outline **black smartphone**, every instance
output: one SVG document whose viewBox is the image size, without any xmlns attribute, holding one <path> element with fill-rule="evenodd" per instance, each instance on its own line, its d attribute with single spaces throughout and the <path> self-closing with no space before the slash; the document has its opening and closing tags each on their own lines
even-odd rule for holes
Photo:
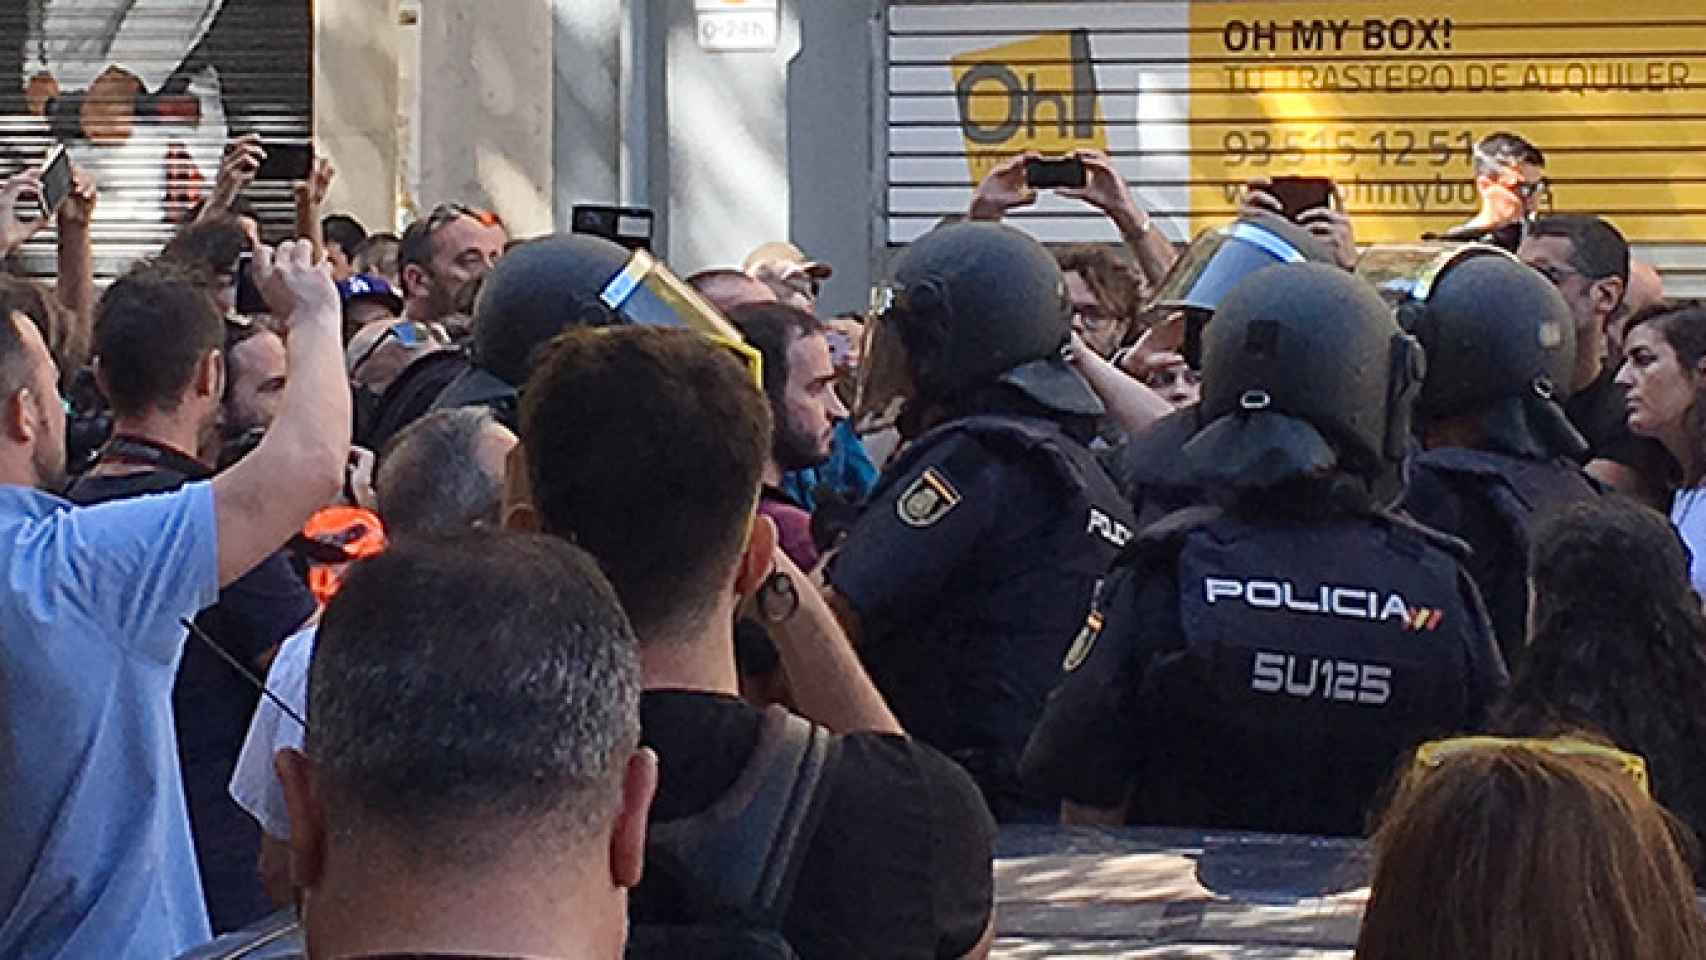
<svg viewBox="0 0 1706 960">
<path fill-rule="evenodd" d="M 642 249 L 650 251 L 653 236 L 654 214 L 651 209 L 602 205 L 575 205 L 572 210 L 571 225 L 573 232 L 603 237 L 631 250 Z"/>
<path fill-rule="evenodd" d="M 1332 209 L 1336 202 L 1336 193 L 1333 181 L 1326 177 L 1288 176 L 1276 176 L 1263 190 L 1280 201 L 1285 218 L 1295 220 L 1303 213 L 1313 209 L 1324 208 Z"/>
<path fill-rule="evenodd" d="M 1087 175 L 1082 159 L 1075 157 L 1031 159 L 1025 165 L 1027 184 L 1034 189 L 1081 188 L 1086 185 Z"/>
<path fill-rule="evenodd" d="M 254 273 L 252 252 L 244 251 L 239 256 L 237 272 L 237 288 L 235 308 L 238 313 L 248 317 L 269 314 L 271 310 L 258 286 Z"/>
<path fill-rule="evenodd" d="M 1184 310 L 1185 316 L 1185 330 L 1180 353 L 1189 368 L 1200 373 L 1202 369 L 1202 332 L 1213 314 L 1207 311 L 1189 308 Z"/>
<path fill-rule="evenodd" d="M 73 181 L 70 156 L 64 144 L 58 144 L 51 150 L 40 178 L 42 187 L 38 197 L 43 217 L 52 217 L 72 191 Z"/>
<path fill-rule="evenodd" d="M 282 181 L 291 182 L 308 180 L 312 173 L 314 154 L 312 143 L 277 143 L 263 143 L 266 154 L 256 174 L 256 180 Z"/>
</svg>

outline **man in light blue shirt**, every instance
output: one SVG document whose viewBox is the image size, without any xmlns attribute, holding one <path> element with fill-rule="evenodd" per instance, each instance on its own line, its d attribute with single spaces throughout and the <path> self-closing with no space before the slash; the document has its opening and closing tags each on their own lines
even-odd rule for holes
<svg viewBox="0 0 1706 960">
<path fill-rule="evenodd" d="M 21 313 L 0 318 L 0 642 L 0 958 L 172 957 L 210 936 L 181 788 L 169 696 L 185 638 L 180 622 L 214 600 L 219 587 L 236 579 L 287 540 L 314 510 L 337 497 L 349 443 L 349 392 L 342 373 L 339 300 L 327 269 L 308 244 L 286 243 L 277 252 L 257 251 L 255 266 L 275 315 L 288 318 L 291 373 L 281 413 L 263 443 L 240 464 L 210 482 L 191 484 L 171 494 L 78 508 L 47 492 L 63 484 L 65 431 L 55 366 L 37 329 Z"/>
</svg>

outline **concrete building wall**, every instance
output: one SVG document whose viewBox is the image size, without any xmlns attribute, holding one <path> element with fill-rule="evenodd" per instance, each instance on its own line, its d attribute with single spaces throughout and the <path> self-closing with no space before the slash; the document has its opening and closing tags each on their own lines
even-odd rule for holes
<svg viewBox="0 0 1706 960">
<path fill-rule="evenodd" d="M 337 172 L 325 209 L 351 213 L 372 230 L 390 229 L 396 217 L 397 172 L 403 157 L 396 124 L 400 94 L 398 0 L 319 0 L 314 5 L 314 135 L 318 150 L 332 161 Z"/>
<path fill-rule="evenodd" d="M 574 203 L 649 205 L 657 214 L 656 247 L 679 274 L 738 263 L 763 242 L 788 238 L 837 268 L 824 293 L 825 310 L 862 309 L 881 248 L 873 232 L 883 196 L 873 141 L 873 78 L 877 77 L 883 0 L 781 0 L 778 49 L 762 52 L 711 52 L 699 47 L 694 4 L 680 0 L 503 0 L 430 0 L 421 4 L 419 97 L 420 205 L 451 199 L 493 206 L 520 236 L 567 228 Z"/>
<path fill-rule="evenodd" d="M 513 236 L 528 236 L 553 230 L 554 216 L 555 153 L 552 100 L 554 41 L 553 7 L 545 0 L 430 0 L 420 6 L 420 202 L 423 213 L 436 203 L 452 200 L 493 209 L 506 221 Z"/>
</svg>

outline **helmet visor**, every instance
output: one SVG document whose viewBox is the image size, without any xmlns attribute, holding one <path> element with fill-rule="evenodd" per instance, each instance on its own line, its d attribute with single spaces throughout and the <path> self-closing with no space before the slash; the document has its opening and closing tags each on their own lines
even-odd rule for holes
<svg viewBox="0 0 1706 960">
<path fill-rule="evenodd" d="M 880 286 L 873 289 L 862 345 L 862 362 L 858 372 L 853 413 L 855 432 L 863 434 L 895 426 L 914 390 L 906 348 L 898 330 L 895 308 L 897 293 L 892 287 Z"/>
<path fill-rule="evenodd" d="M 1354 274 L 1371 284 L 1386 302 L 1394 307 L 1411 302 L 1419 303 L 1427 301 L 1439 279 L 1452 266 L 1470 257 L 1489 255 L 1512 257 L 1506 250 L 1488 244 L 1431 243 L 1377 245 L 1369 247 L 1358 260 Z"/>
<path fill-rule="evenodd" d="M 600 294 L 601 302 L 633 324 L 648 326 L 682 327 L 693 331 L 734 352 L 748 369 L 759 388 L 763 387 L 761 354 L 747 343 L 737 329 L 711 304 L 645 250 L 636 250 L 624 268 L 611 279 Z"/>
<path fill-rule="evenodd" d="M 1279 263 L 1304 262 L 1307 257 L 1283 238 L 1253 223 L 1240 221 L 1229 225 L 1205 231 L 1196 238 L 1163 280 L 1152 302 L 1153 306 L 1169 309 L 1190 308 L 1212 313 L 1226 294 L 1244 278 L 1261 269 Z"/>
</svg>

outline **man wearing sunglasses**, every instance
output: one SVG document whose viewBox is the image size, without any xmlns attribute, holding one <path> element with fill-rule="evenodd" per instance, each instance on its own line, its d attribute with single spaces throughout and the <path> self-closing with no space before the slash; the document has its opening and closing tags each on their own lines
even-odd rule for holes
<svg viewBox="0 0 1706 960">
<path fill-rule="evenodd" d="M 1488 242 L 1514 252 L 1522 239 L 1524 225 L 1550 204 L 1549 186 L 1544 174 L 1545 156 L 1540 150 L 1521 136 L 1507 132 L 1496 132 L 1481 139 L 1472 149 L 1471 160 L 1481 204 L 1476 214 L 1463 224 L 1439 235 L 1437 239 Z"/>
<path fill-rule="evenodd" d="M 493 213 L 456 204 L 441 204 L 408 228 L 400 241 L 399 260 L 405 305 L 404 317 L 418 323 L 438 323 L 453 312 L 461 290 L 487 273 L 503 253 L 508 237 L 501 220 Z"/>
</svg>

